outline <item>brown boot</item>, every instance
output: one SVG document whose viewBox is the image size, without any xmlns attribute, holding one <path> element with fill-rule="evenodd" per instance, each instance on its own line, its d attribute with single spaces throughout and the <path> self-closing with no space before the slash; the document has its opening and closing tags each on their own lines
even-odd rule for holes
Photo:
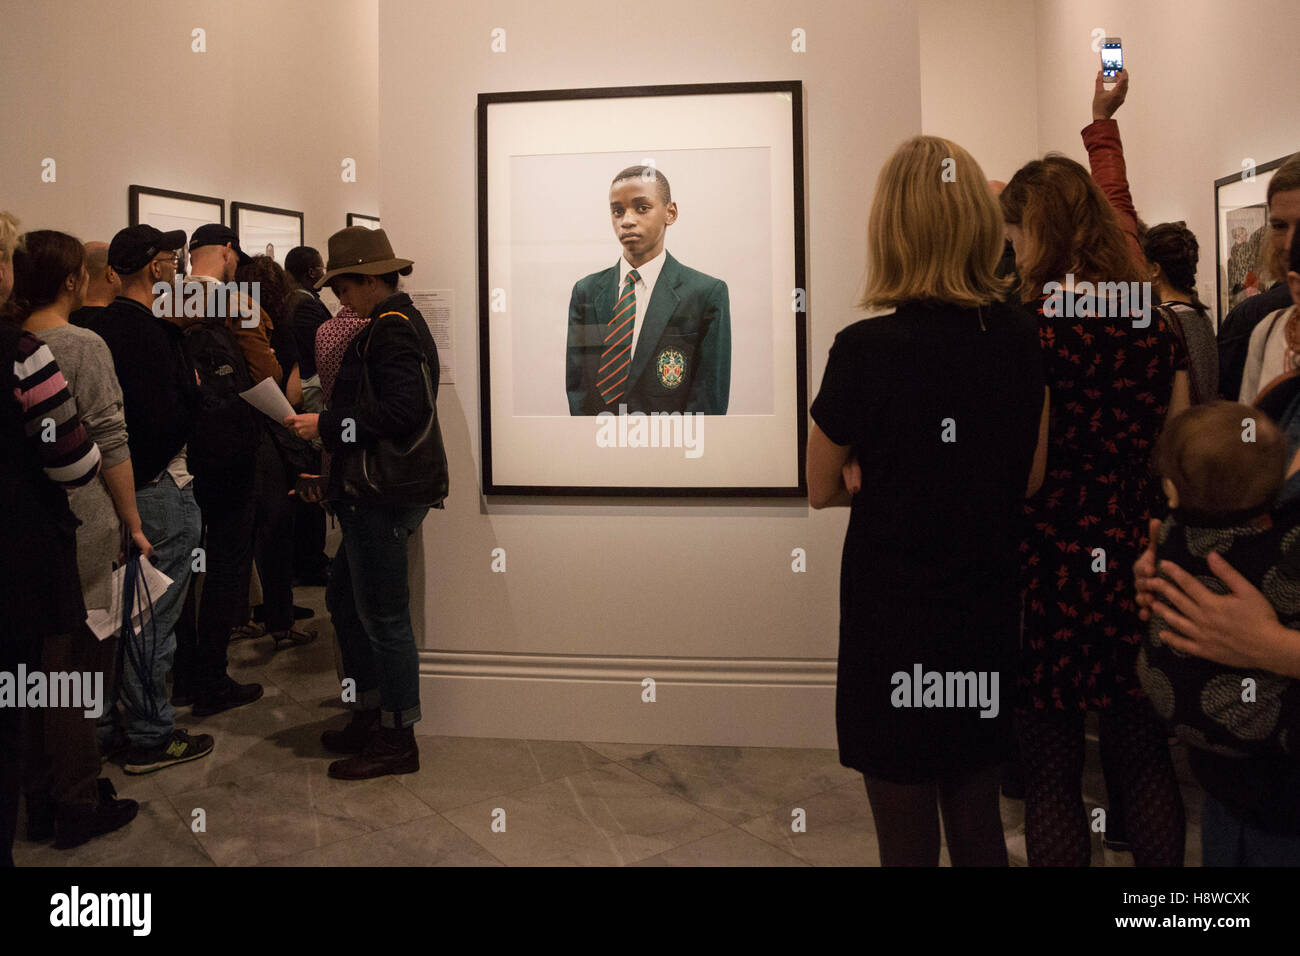
<svg viewBox="0 0 1300 956">
<path fill-rule="evenodd" d="M 370 709 L 353 711 L 349 724 L 341 730 L 326 730 L 320 735 L 322 744 L 329 752 L 344 754 L 361 754 L 372 732 L 379 726 L 380 712 L 378 708 Z"/>
<path fill-rule="evenodd" d="M 329 766 L 328 775 L 333 778 L 351 780 L 367 779 L 392 774 L 413 773 L 419 771 L 419 756 L 413 727 L 393 729 L 381 726 L 368 740 L 362 753 L 344 760 L 336 761 Z"/>
</svg>

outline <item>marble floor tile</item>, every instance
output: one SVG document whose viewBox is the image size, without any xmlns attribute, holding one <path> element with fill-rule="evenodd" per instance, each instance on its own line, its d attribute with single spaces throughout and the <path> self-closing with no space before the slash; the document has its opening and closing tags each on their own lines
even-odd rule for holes
<svg viewBox="0 0 1300 956">
<path fill-rule="evenodd" d="M 300 759 L 290 767 L 174 795 L 171 799 L 182 819 L 191 820 L 194 808 L 202 808 L 206 815 L 206 832 L 196 835 L 206 852 L 219 865 L 255 865 L 359 836 L 432 814 L 432 810 L 391 776 L 364 781 L 339 781 L 326 776 L 329 759 Z"/>
<path fill-rule="evenodd" d="M 401 783 L 437 811 L 475 803 L 608 764 L 608 759 L 577 742 L 431 736 L 418 738 L 421 768 L 418 773 L 401 777 Z"/>
<path fill-rule="evenodd" d="M 155 778 L 165 793 L 176 794 L 285 767 L 307 756 L 318 757 L 325 754 L 318 741 L 320 730 L 325 726 L 323 714 L 314 713 L 295 701 L 278 688 L 268 684 L 263 697 L 253 703 L 206 718 L 193 718 L 188 708 L 177 711 L 176 726 L 193 734 L 207 733 L 214 737 L 214 747 L 210 756 L 154 772 L 148 776 Z"/>
<path fill-rule="evenodd" d="M 397 825 L 272 861 L 267 866 L 347 867 L 352 866 L 377 867 L 402 866 L 418 867 L 441 866 L 502 866 L 499 861 L 463 832 L 437 813 Z"/>
<path fill-rule="evenodd" d="M 806 749 L 672 746 L 661 746 L 642 756 L 621 760 L 620 764 L 660 787 L 735 824 L 751 819 L 787 802 L 802 799 L 854 781 L 862 789 L 861 775 L 840 765 L 837 751 Z"/>
<path fill-rule="evenodd" d="M 741 824 L 740 829 L 809 864 L 821 866 L 879 866 L 879 848 L 874 824 L 864 786 L 859 782 L 833 788 L 771 811 Z M 792 811 L 797 807 L 805 811 L 805 832 L 794 832 Z"/>
<path fill-rule="evenodd" d="M 641 867 L 748 866 L 755 867 L 796 867 L 808 864 L 747 833 L 734 827 L 730 828 L 631 865 Z"/>
<path fill-rule="evenodd" d="M 591 742 L 583 741 L 584 745 L 612 761 L 621 761 L 644 756 L 664 745 L 660 744 L 634 744 L 607 742 Z"/>
<path fill-rule="evenodd" d="M 726 829 L 726 822 L 662 790 L 615 763 L 606 765 L 490 800 L 446 811 L 443 815 L 507 865 L 627 865 Z M 505 810 L 505 832 L 492 832 L 493 810 Z"/>
<path fill-rule="evenodd" d="M 140 805 L 136 818 L 119 830 L 100 836 L 72 850 L 54 850 L 52 841 L 41 844 L 27 843 L 25 807 L 19 812 L 19 838 L 13 847 L 16 866 L 69 866 L 84 867 L 107 866 L 212 866 L 213 862 L 181 816 L 156 783 L 145 778 L 129 778 L 121 782 L 111 775 L 120 798 L 137 800 Z"/>
</svg>

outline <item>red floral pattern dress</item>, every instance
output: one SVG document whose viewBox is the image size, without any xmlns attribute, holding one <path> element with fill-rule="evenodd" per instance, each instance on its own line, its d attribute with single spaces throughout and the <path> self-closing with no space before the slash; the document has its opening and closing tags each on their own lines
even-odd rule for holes
<svg viewBox="0 0 1300 956">
<path fill-rule="evenodd" d="M 1166 414 L 1175 372 L 1188 367 L 1184 347 L 1153 308 L 1148 328 L 1134 328 L 1132 319 L 1046 317 L 1039 302 L 1040 337 L 1050 391 L 1050 416 L 1047 467 L 1043 488 L 1025 503 L 1026 528 L 1021 547 L 1023 622 L 1017 704 L 1022 709 L 1069 711 L 1105 708 L 1121 697 L 1143 697 L 1134 669 L 1142 631 L 1133 594 L 1132 565 L 1147 544 L 1148 518 L 1165 513 L 1164 496 L 1149 461 Z"/>
</svg>

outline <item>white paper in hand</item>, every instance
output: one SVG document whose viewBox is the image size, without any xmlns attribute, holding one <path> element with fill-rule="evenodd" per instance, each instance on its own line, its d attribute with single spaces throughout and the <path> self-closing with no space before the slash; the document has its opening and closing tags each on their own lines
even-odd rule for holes
<svg viewBox="0 0 1300 956">
<path fill-rule="evenodd" d="M 141 577 L 148 595 L 146 600 L 138 583 L 132 597 L 132 622 L 137 635 L 151 616 L 151 606 L 157 603 L 173 583 L 172 579 L 152 566 L 146 557 L 141 556 L 140 561 Z M 112 605 L 108 610 L 96 609 L 89 611 L 86 622 L 99 640 L 105 640 L 120 630 L 123 617 L 123 592 L 125 585 L 126 567 L 122 566 L 114 572 L 111 583 L 112 595 Z"/>
<path fill-rule="evenodd" d="M 268 376 L 252 388 L 240 393 L 241 397 L 277 423 L 282 424 L 285 418 L 294 414 L 294 410 L 272 378 Z"/>
</svg>

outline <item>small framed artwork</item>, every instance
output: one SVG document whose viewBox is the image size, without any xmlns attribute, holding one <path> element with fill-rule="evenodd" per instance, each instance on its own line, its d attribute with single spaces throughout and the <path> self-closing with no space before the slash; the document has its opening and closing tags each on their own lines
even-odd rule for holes
<svg viewBox="0 0 1300 956">
<path fill-rule="evenodd" d="M 132 184 L 128 190 L 128 225 L 148 224 L 164 232 L 182 229 L 188 239 L 199 226 L 211 223 L 225 224 L 225 200 L 179 191 L 161 189 Z M 184 272 L 184 259 L 178 263 L 178 271 Z"/>
<path fill-rule="evenodd" d="M 1274 281 L 1284 277 L 1273 275 L 1274 267 L 1268 233 L 1267 188 L 1274 172 L 1285 161 L 1284 157 L 1254 167 L 1250 170 L 1215 180 L 1215 207 L 1218 319 L 1220 323 L 1230 310 L 1245 299 L 1263 291 Z"/>
<path fill-rule="evenodd" d="M 371 216 L 363 214 L 351 213 L 347 213 L 347 227 L 360 226 L 374 230 L 379 229 L 381 225 L 379 217 Z"/>
<path fill-rule="evenodd" d="M 231 227 L 238 235 L 242 251 L 249 256 L 264 254 L 269 256 L 283 267 L 288 250 L 304 244 L 304 217 L 302 212 L 265 206 L 236 202 L 231 203 Z"/>
<path fill-rule="evenodd" d="M 797 81 L 484 93 L 478 97 L 479 329 L 482 477 L 484 494 L 522 495 L 795 497 L 805 495 L 804 458 L 807 433 L 806 382 L 802 85 Z"/>
</svg>

